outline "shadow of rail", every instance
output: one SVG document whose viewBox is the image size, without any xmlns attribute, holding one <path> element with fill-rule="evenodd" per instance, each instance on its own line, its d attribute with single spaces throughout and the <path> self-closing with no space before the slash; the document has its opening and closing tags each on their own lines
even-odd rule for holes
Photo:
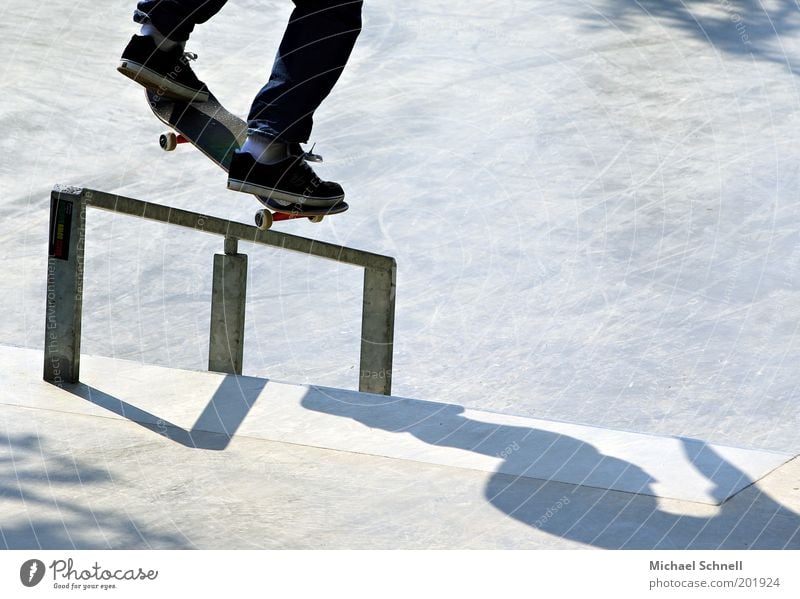
<svg viewBox="0 0 800 599">
<path fill-rule="evenodd" d="M 268 380 L 260 378 L 226 375 L 191 428 L 185 428 L 84 383 L 63 386 L 72 394 L 152 431 L 156 432 L 177 443 L 190 448 L 221 451 L 227 448 L 236 432 L 252 408 Z"/>
</svg>

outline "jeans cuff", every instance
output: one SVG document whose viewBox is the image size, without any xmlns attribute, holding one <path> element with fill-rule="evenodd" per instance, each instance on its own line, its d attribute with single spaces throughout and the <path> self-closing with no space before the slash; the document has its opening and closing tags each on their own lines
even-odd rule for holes
<svg viewBox="0 0 800 599">
<path fill-rule="evenodd" d="M 252 135 L 259 136 L 271 141 L 278 141 L 284 143 L 297 143 L 304 144 L 308 143 L 308 136 L 302 139 L 297 139 L 290 135 L 285 135 L 292 132 L 288 130 L 285 130 L 281 133 L 278 132 L 268 124 L 257 121 L 250 121 L 248 123 L 247 136 Z"/>
<path fill-rule="evenodd" d="M 269 141 L 277 141 L 285 143 L 289 141 L 280 138 L 273 129 L 266 125 L 258 125 L 254 127 L 250 126 L 247 130 L 247 136 L 256 136 Z"/>
</svg>

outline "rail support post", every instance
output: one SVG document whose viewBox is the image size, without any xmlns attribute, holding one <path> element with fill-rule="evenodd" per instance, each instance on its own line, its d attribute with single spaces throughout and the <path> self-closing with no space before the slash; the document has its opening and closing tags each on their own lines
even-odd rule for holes
<svg viewBox="0 0 800 599">
<path fill-rule="evenodd" d="M 44 360 L 44 380 L 54 384 L 77 383 L 79 379 L 83 289 L 86 198 L 91 192 L 78 188 L 57 186 L 51 193 L 51 206 L 49 226 L 49 237 Z"/>
<path fill-rule="evenodd" d="M 247 269 L 247 255 L 238 254 L 238 239 L 225 237 L 225 254 L 214 254 L 209 354 L 209 370 L 219 372 L 241 375 L 243 362 Z"/>
<path fill-rule="evenodd" d="M 392 258 L 387 268 L 366 267 L 364 271 L 364 280 L 359 391 L 387 395 L 391 394 L 393 348 L 396 284 L 396 263 Z"/>
</svg>

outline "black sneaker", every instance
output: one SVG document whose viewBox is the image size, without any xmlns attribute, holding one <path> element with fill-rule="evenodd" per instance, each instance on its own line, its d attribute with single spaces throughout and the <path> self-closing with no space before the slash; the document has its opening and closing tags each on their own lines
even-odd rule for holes
<svg viewBox="0 0 800 599">
<path fill-rule="evenodd" d="M 119 72 L 147 88 L 158 92 L 167 97 L 188 102 L 204 102 L 208 100 L 209 95 L 205 84 L 198 79 L 188 63 L 198 57 L 194 54 L 185 52 L 180 45 L 168 50 L 159 49 L 152 37 L 134 35 L 124 51 L 117 68 Z"/>
<path fill-rule="evenodd" d="M 232 158 L 229 171 L 228 189 L 254 194 L 288 205 L 292 204 L 319 207 L 331 207 L 344 200 L 344 192 L 338 183 L 322 181 L 314 172 L 302 156 L 291 156 L 277 163 L 268 165 L 257 162 L 251 154 L 244 152 L 235 152 Z"/>
<path fill-rule="evenodd" d="M 308 162 L 323 162 L 323 157 L 320 155 L 313 152 L 314 148 L 313 145 L 311 150 L 305 151 L 300 143 L 289 143 L 287 146 L 287 154 L 290 156 L 301 156 Z"/>
</svg>

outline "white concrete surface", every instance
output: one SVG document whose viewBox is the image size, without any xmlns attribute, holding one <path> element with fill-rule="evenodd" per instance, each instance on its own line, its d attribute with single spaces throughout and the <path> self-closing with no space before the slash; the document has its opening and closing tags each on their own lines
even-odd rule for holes
<svg viewBox="0 0 800 599">
<path fill-rule="evenodd" d="M 286 230 L 396 256 L 399 264 L 395 393 L 496 411 L 794 454 L 800 452 L 797 402 L 800 323 L 798 93 L 800 14 L 795 3 L 782 0 L 715 2 L 696 0 L 470 0 L 384 0 L 366 3 L 364 31 L 342 81 L 318 114 L 314 140 L 327 161 L 320 174 L 344 182 L 353 209 L 318 226 L 291 222 Z M 197 152 L 162 153 L 155 142 L 160 129 L 137 87 L 114 71 L 118 55 L 135 27 L 130 20 L 134 0 L 95 2 L 5 0 L 0 7 L 0 128 L 0 263 L 0 342 L 42 348 L 48 193 L 54 183 L 77 184 L 250 222 L 256 201 L 224 189 L 224 175 Z M 206 367 L 212 254 L 222 249 L 215 239 L 101 214 L 89 225 L 84 351 L 192 370 Z M 251 265 L 244 371 L 249 375 L 342 388 L 353 387 L 357 365 L 360 272 L 245 247 Z M 238 0 L 197 31 L 188 48 L 199 53 L 196 69 L 228 107 L 243 115 L 267 72 L 291 3 L 287 0 Z"/>
<path fill-rule="evenodd" d="M 465 409 L 458 405 L 366 394 L 329 388 L 295 385 L 263 379 L 178 370 L 105 358 L 82 356 L 81 385 L 62 388 L 41 381 L 42 353 L 34 350 L 0 347 L 0 362 L 7 373 L 0 385 L 0 404 L 11 405 L 131 420 L 157 428 L 189 446 L 198 445 L 193 436 L 203 432 L 273 441 L 509 475 L 717 505 L 790 460 L 791 455 L 706 444 L 700 440 L 664 437 Z"/>
<path fill-rule="evenodd" d="M 528 459 L 537 446 L 504 434 L 514 426 L 531 438 L 569 444 L 578 449 L 563 465 L 583 472 L 597 463 L 600 447 L 591 449 L 580 438 L 529 427 L 548 423 L 500 416 L 459 410 L 454 406 L 400 400 L 378 407 L 386 399 L 327 389 L 312 389 L 263 381 L 187 372 L 85 357 L 87 385 L 67 390 L 40 383 L 34 373 L 40 365 L 36 351 L 2 348 L 0 401 L 0 547 L 19 549 L 113 548 L 320 549 L 547 548 L 718 549 L 800 549 L 800 460 L 786 463 L 718 505 L 653 496 L 568 483 L 520 476 L 492 470 L 487 458 L 475 456 L 493 446 L 495 434 L 521 446 L 505 460 Z M 668 448 L 661 458 L 676 464 L 654 469 L 658 475 L 697 470 L 724 490 L 732 479 L 729 472 L 753 466 L 754 453 L 706 446 L 707 456 L 690 465 L 685 455 Z M 637 445 L 646 455 L 650 450 L 628 434 L 605 431 L 589 440 L 630 460 Z M 633 461 L 615 473 L 650 477 Z M 480 420 L 505 423 L 476 442 L 486 426 Z M 608 455 L 604 464 L 621 464 L 625 459 Z M 572 427 L 569 434 L 592 434 L 583 427 Z M 133 391 L 142 393 L 137 401 L 125 395 Z M 224 429 L 234 436 L 204 431 Z M 464 424 L 453 428 L 455 414 Z M 550 460 L 560 457 L 545 447 Z M 687 439 L 686 450 L 697 449 Z"/>
</svg>

